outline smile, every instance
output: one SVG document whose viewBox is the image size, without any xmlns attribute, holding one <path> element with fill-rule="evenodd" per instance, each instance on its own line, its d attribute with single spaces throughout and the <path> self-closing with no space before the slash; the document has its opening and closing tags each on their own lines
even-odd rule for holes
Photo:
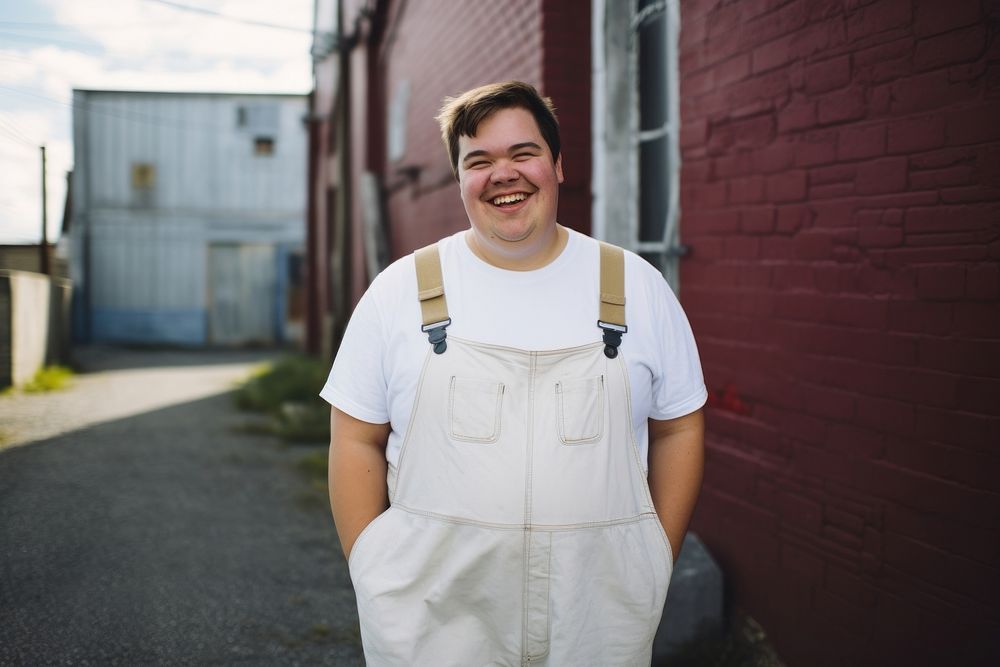
<svg viewBox="0 0 1000 667">
<path fill-rule="evenodd" d="M 514 193 L 511 194 L 499 196 L 491 200 L 491 203 L 496 206 L 499 206 L 511 204 L 523 201 L 529 196 L 524 193 Z"/>
</svg>

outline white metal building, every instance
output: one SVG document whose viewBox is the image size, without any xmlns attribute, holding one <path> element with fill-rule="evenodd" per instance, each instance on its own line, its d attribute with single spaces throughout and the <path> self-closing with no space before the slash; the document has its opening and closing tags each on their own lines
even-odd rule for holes
<svg viewBox="0 0 1000 667">
<path fill-rule="evenodd" d="M 75 283 L 74 336 L 82 341 L 230 345 L 278 343 L 299 338 L 301 303 L 300 277 L 306 210 L 307 135 L 303 121 L 307 111 L 307 96 L 75 90 L 73 104 L 75 161 L 72 197 L 71 276 Z"/>
</svg>

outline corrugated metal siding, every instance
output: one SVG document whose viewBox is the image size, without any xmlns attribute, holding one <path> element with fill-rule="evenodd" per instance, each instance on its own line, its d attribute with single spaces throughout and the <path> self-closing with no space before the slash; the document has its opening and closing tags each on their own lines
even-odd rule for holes
<svg viewBox="0 0 1000 667">
<path fill-rule="evenodd" d="M 75 211 L 81 228 L 76 231 L 75 263 L 83 265 L 82 227 L 89 227 L 90 262 L 87 284 L 93 336 L 98 340 L 129 340 L 199 344 L 208 342 L 208 246 L 218 242 L 300 246 L 303 242 L 306 195 L 307 135 L 301 119 L 308 110 L 305 96 L 203 95 L 75 91 L 74 115 L 77 169 Z M 135 187 L 132 172 L 135 164 L 151 165 L 153 172 L 151 188 Z M 254 143 L 257 136 L 272 138 L 274 151 L 269 155 L 254 155 Z M 278 281 L 272 278 L 270 290 L 279 290 Z M 238 124 L 241 106 L 246 124 Z M 274 315 L 280 334 L 281 314 Z"/>
</svg>

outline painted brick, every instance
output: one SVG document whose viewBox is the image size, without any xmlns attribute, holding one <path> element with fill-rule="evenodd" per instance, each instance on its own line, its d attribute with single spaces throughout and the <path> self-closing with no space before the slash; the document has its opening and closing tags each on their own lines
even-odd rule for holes
<svg viewBox="0 0 1000 667">
<path fill-rule="evenodd" d="M 745 79 L 750 73 L 751 69 L 750 65 L 751 61 L 749 54 L 740 54 L 720 64 L 715 66 L 715 80 L 717 85 L 721 87 Z"/>
<path fill-rule="evenodd" d="M 766 177 L 766 196 L 769 201 L 778 202 L 798 201 L 805 198 L 807 182 L 807 172 L 803 170 L 787 171 Z"/>
<path fill-rule="evenodd" d="M 904 226 L 907 233 L 953 232 L 958 231 L 974 231 L 990 229 L 1000 217 L 1000 202 L 986 205 L 920 207 L 906 210 Z"/>
<path fill-rule="evenodd" d="M 925 70 L 938 68 L 975 59 L 981 55 L 986 44 L 986 30 L 984 26 L 976 25 L 927 38 L 922 40 L 917 43 L 914 59 L 915 67 L 919 70 Z"/>
<path fill-rule="evenodd" d="M 763 3 L 759 2 L 743 3 L 747 8 L 745 16 L 749 19 L 743 24 L 740 36 L 740 48 L 752 48 L 804 27 L 808 19 L 808 3 L 801 0 L 787 4 L 775 12 L 771 2 Z"/>
<path fill-rule="evenodd" d="M 723 210 L 700 210 L 696 208 L 692 212 L 684 214 L 684 224 L 687 231 L 696 235 L 709 234 L 718 234 L 738 231 L 740 227 L 739 211 L 727 209 Z"/>
<path fill-rule="evenodd" d="M 886 125 L 881 123 L 876 125 L 854 126 L 847 127 L 838 132 L 837 149 L 837 160 L 856 160 L 884 155 L 886 151 Z"/>
<path fill-rule="evenodd" d="M 837 133 L 832 130 L 821 130 L 802 134 L 798 137 L 794 158 L 794 164 L 801 167 L 832 163 L 837 159 Z"/>
<path fill-rule="evenodd" d="M 743 178 L 733 178 L 728 181 L 729 189 L 728 199 L 730 203 L 736 204 L 761 202 L 764 198 L 764 177 L 761 175 L 754 175 Z"/>
<path fill-rule="evenodd" d="M 851 76 L 850 55 L 843 55 L 807 66 L 805 73 L 805 91 L 811 95 L 826 92 L 839 88 L 849 83 Z"/>
<path fill-rule="evenodd" d="M 887 158 L 859 164 L 855 185 L 857 192 L 864 195 L 898 192 L 905 190 L 907 179 L 907 158 L 901 157 L 897 158 Z"/>
<path fill-rule="evenodd" d="M 1000 471 L 1000 465 L 992 461 L 989 456 L 965 447 L 957 447 L 928 441 L 922 438 L 911 438 L 889 437 L 886 442 L 886 460 L 912 470 L 932 470 L 942 477 L 982 490 L 990 490 L 997 475 Z"/>
<path fill-rule="evenodd" d="M 798 385 L 797 390 L 802 400 L 803 409 L 808 413 L 816 416 L 837 420 L 849 420 L 853 418 L 855 413 L 855 395 L 849 392 L 819 386 L 804 382 Z M 829 435 L 839 426 L 834 424 L 831 428 Z"/>
<path fill-rule="evenodd" d="M 944 169 L 916 171 L 910 173 L 909 181 L 912 189 L 938 189 L 966 185 L 975 181 L 975 169 L 970 165 L 963 165 Z"/>
<path fill-rule="evenodd" d="M 786 205 L 777 208 L 776 225 L 776 232 L 784 234 L 791 234 L 802 228 L 810 225 L 813 220 L 813 212 L 809 207 L 800 205 Z"/>
<path fill-rule="evenodd" d="M 784 133 L 811 127 L 815 125 L 818 119 L 816 103 L 812 100 L 799 98 L 792 102 L 779 112 L 778 117 L 778 131 Z"/>
<path fill-rule="evenodd" d="M 990 494 L 883 462 L 872 462 L 858 468 L 858 483 L 875 490 L 876 496 L 888 499 L 910 508 L 935 514 L 943 513 L 963 517 L 970 523 L 984 527 L 994 526 L 1000 512 L 996 504 L 990 500 Z"/>
<path fill-rule="evenodd" d="M 946 136 L 949 144 L 954 145 L 978 143 L 1000 140 L 1000 123 L 995 119 L 1000 118 L 1000 102 L 996 102 L 956 111 L 949 113 L 947 117 Z"/>
<path fill-rule="evenodd" d="M 975 186 L 943 188 L 939 192 L 942 203 L 949 204 L 953 204 L 983 202 L 995 201 L 1000 200 L 1000 187 L 988 187 L 975 185 Z"/>
<path fill-rule="evenodd" d="M 933 0 L 917 0 L 913 25 L 914 34 L 920 37 L 924 37 L 944 32 L 972 24 L 980 18 L 982 3 L 978 0 L 956 0 L 944 3 Z"/>
<path fill-rule="evenodd" d="M 824 199 L 842 199 L 855 193 L 854 185 L 851 183 L 835 183 L 826 185 L 812 186 L 808 189 L 808 198 L 813 201 Z"/>
<path fill-rule="evenodd" d="M 915 409 L 911 404 L 891 399 L 871 397 L 865 397 L 857 401 L 857 418 L 859 424 L 873 428 L 880 432 L 904 436 L 909 436 L 914 433 L 915 415 Z"/>
<path fill-rule="evenodd" d="M 833 254 L 833 237 L 830 233 L 818 231 L 805 231 L 795 235 L 793 239 L 794 255 L 797 259 L 804 260 L 821 260 L 830 259 Z"/>
<path fill-rule="evenodd" d="M 852 13 L 847 18 L 847 39 L 852 42 L 868 36 L 894 28 L 904 27 L 911 22 L 911 3 L 897 0 L 882 0 Z"/>
<path fill-rule="evenodd" d="M 725 237 L 724 244 L 724 253 L 725 257 L 733 259 L 756 259 L 759 255 L 760 243 L 758 239 L 754 237 L 739 236 Z"/>
<path fill-rule="evenodd" d="M 749 234 L 765 234 L 770 233 L 774 230 L 775 224 L 775 208 L 770 207 L 763 207 L 744 209 L 740 214 L 740 227 L 743 232 Z"/>
<path fill-rule="evenodd" d="M 981 377 L 963 377 L 959 380 L 958 395 L 960 403 L 965 410 L 993 416 L 1000 415 L 1000 407 L 996 398 L 1000 395 L 1000 379 Z M 994 316 L 994 325 L 1000 323 L 1000 317 Z"/>
<path fill-rule="evenodd" d="M 788 544 L 782 544 L 781 548 L 780 565 L 783 571 L 794 577 L 799 577 L 808 581 L 817 583 L 822 580 L 824 569 L 824 560 L 817 555 L 796 546 Z"/>
<path fill-rule="evenodd" d="M 910 153 L 938 148 L 945 144 L 945 119 L 939 115 L 933 115 L 914 118 L 897 120 L 889 125 L 888 134 L 888 152 L 891 154 Z"/>
<path fill-rule="evenodd" d="M 988 535 L 976 535 L 976 530 L 963 519 L 950 519 L 935 513 L 917 512 L 909 508 L 895 504 L 889 504 L 886 516 L 886 529 L 929 544 L 948 544 L 950 549 L 961 556 L 985 562 L 994 562 L 1000 555 L 1000 533 L 993 531 Z"/>
<path fill-rule="evenodd" d="M 890 111 L 895 114 L 903 114 L 916 113 L 939 108 L 943 106 L 973 100 L 977 95 L 973 87 L 966 85 L 954 85 L 949 79 L 947 71 L 942 69 L 923 73 L 897 80 L 891 84 L 891 98 Z"/>
<path fill-rule="evenodd" d="M 918 278 L 917 283 L 918 296 L 923 299 L 934 300 L 957 300 L 963 296 L 965 288 L 965 271 L 964 266 L 949 265 L 934 265 L 921 267 L 917 269 Z"/>
<path fill-rule="evenodd" d="M 822 202 L 813 202 L 809 205 L 814 213 L 814 226 L 826 228 L 854 226 L 853 217 L 855 209 L 860 206 L 855 200 L 846 201 Z"/>
<path fill-rule="evenodd" d="M 866 247 L 897 247 L 902 244 L 903 238 L 903 231 L 898 228 L 890 228 L 882 227 L 880 228 L 864 227 L 859 230 L 859 235 L 858 240 L 860 245 Z"/>
<path fill-rule="evenodd" d="M 976 264 L 968 266 L 966 270 L 966 283 L 965 296 L 970 299 L 977 300 L 993 300 L 1000 299 L 1000 265 L 993 263 L 988 264 Z"/>
<path fill-rule="evenodd" d="M 824 124 L 831 124 L 861 119 L 865 114 L 866 110 L 864 90 L 858 87 L 854 87 L 826 95 L 818 100 L 819 123 Z"/>
</svg>

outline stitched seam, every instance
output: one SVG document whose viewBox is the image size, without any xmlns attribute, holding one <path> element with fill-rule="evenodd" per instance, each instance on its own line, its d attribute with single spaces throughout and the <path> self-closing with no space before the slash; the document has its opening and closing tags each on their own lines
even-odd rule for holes
<svg viewBox="0 0 1000 667">
<path fill-rule="evenodd" d="M 601 440 L 604 434 L 604 409 L 605 405 L 604 374 L 596 377 L 598 381 L 597 395 L 598 415 L 598 422 L 595 435 L 578 438 L 570 438 L 566 436 L 567 426 L 565 417 L 564 398 L 565 394 L 562 390 L 563 380 L 556 383 L 556 391 L 558 398 L 556 402 L 560 426 L 559 438 L 563 445 L 572 446 L 595 443 Z M 587 378 L 587 381 L 591 381 L 595 378 Z M 628 419 L 631 420 L 631 414 Z"/>
<path fill-rule="evenodd" d="M 449 430 L 449 436 L 455 440 L 477 444 L 495 444 L 500 438 L 502 398 L 505 392 L 505 383 L 496 382 L 496 397 L 494 405 L 492 433 L 487 437 L 482 437 L 460 434 L 455 431 L 455 408 L 456 382 L 461 378 L 452 375 L 449 385 L 449 406 L 448 410 Z"/>
<path fill-rule="evenodd" d="M 649 512 L 631 517 L 593 522 L 582 522 L 567 524 L 508 524 L 482 521 L 453 516 L 427 511 L 396 503 L 392 507 L 410 514 L 446 523 L 458 525 L 466 525 L 500 530 L 523 531 L 530 529 L 541 532 L 563 532 L 583 529 L 607 527 L 635 523 L 657 517 L 654 512 Z"/>
<path fill-rule="evenodd" d="M 397 461 L 396 468 L 396 474 L 394 482 L 394 487 L 389 495 L 396 497 L 402 475 L 404 458 L 411 440 L 415 422 L 416 422 L 420 405 L 420 399 L 427 374 L 427 369 L 434 352 L 429 347 L 425 353 L 425 359 L 422 367 L 417 386 L 413 404 L 411 408 L 410 418 Z"/>
</svg>

